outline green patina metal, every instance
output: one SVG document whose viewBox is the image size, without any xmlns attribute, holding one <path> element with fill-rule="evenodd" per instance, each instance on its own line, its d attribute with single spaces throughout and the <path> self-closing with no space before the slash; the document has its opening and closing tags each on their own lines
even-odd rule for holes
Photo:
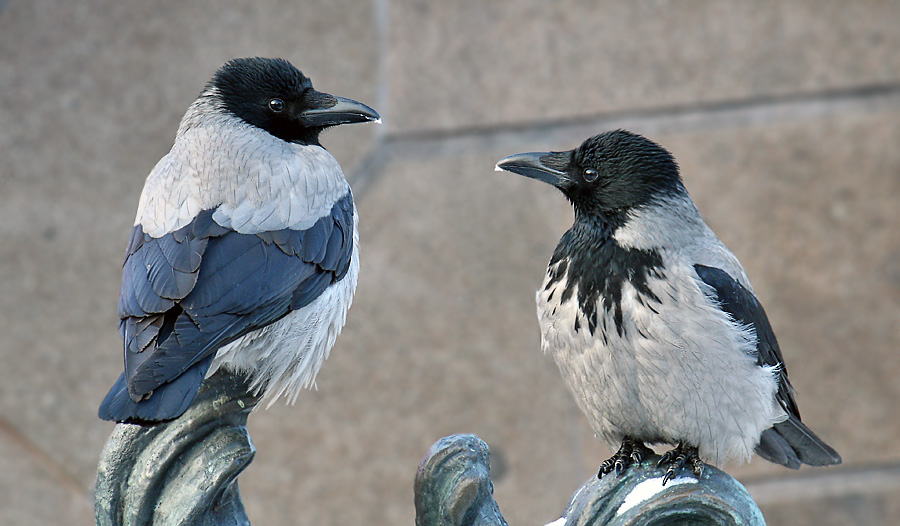
<svg viewBox="0 0 900 526">
<path fill-rule="evenodd" d="M 96 523 L 101 526 L 175 525 L 224 526 L 245 526 L 250 524 L 239 495 L 237 477 L 250 463 L 256 453 L 246 427 L 247 417 L 258 401 L 243 378 L 221 372 L 206 381 L 193 405 L 179 419 L 152 425 L 118 424 L 104 447 L 98 468 L 95 498 Z M 594 525 L 627 526 L 700 525 L 765 526 L 762 514 L 743 486 L 725 472 L 706 465 L 700 478 L 686 473 L 661 486 L 665 471 L 656 467 L 657 456 L 625 471 L 621 476 L 592 477 L 572 496 L 561 519 L 553 526 L 583 526 Z M 414 488 L 417 526 L 508 526 L 493 496 L 489 447 L 475 435 L 451 435 L 433 444 L 418 468 Z"/>
</svg>

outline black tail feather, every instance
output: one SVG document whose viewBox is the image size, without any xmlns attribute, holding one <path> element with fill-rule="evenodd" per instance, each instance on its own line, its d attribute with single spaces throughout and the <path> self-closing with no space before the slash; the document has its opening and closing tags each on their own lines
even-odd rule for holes
<svg viewBox="0 0 900 526">
<path fill-rule="evenodd" d="M 784 465 L 792 469 L 799 469 L 801 463 L 813 466 L 823 466 L 840 464 L 842 460 L 839 454 L 817 436 L 796 417 L 792 416 L 786 420 L 775 425 L 763 433 L 756 451 L 760 456 L 774 463 Z"/>
<path fill-rule="evenodd" d="M 172 381 L 159 386 L 147 399 L 135 403 L 129 396 L 124 372 L 109 392 L 99 408 L 98 415 L 101 419 L 119 422 L 154 422 L 174 419 L 182 415 L 193 401 L 211 365 L 213 356 L 209 356 L 186 371 Z"/>
<path fill-rule="evenodd" d="M 802 463 L 801 461 L 788 442 L 772 428 L 763 432 L 760 439 L 760 442 L 756 448 L 756 452 L 765 459 L 771 462 L 782 465 L 792 469 L 799 469 Z"/>
</svg>

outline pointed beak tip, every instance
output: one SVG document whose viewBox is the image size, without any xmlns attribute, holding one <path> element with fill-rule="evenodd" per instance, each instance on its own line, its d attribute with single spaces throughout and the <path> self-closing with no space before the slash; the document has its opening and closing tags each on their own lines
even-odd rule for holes
<svg viewBox="0 0 900 526">
<path fill-rule="evenodd" d="M 314 107 L 305 111 L 301 115 L 301 122 L 307 126 L 334 126 L 343 124 L 364 123 L 374 122 L 381 123 L 381 116 L 372 108 L 356 100 L 324 94 L 330 98 L 331 104 L 323 107 Z"/>
<path fill-rule="evenodd" d="M 516 154 L 504 158 L 497 162 L 495 166 L 495 171 L 505 171 L 521 175 L 530 178 L 538 180 L 557 186 L 566 178 L 565 173 L 553 168 L 549 167 L 542 162 L 542 158 L 552 153 L 548 152 L 531 152 L 529 153 Z"/>
<path fill-rule="evenodd" d="M 499 172 L 506 171 L 510 171 L 509 169 L 510 165 L 510 161 L 514 161 L 515 155 L 511 155 L 503 158 L 496 162 L 494 171 Z"/>
</svg>

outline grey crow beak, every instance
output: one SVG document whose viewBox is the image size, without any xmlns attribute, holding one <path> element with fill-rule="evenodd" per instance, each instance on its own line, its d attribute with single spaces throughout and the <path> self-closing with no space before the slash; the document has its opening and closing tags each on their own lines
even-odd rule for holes
<svg viewBox="0 0 900 526">
<path fill-rule="evenodd" d="M 322 92 L 310 91 L 305 98 L 310 108 L 300 114 L 299 119 L 302 124 L 307 127 L 322 127 L 365 122 L 381 122 L 380 117 L 376 111 L 370 107 L 357 101 L 346 98 L 333 96 Z"/>
<path fill-rule="evenodd" d="M 547 183 L 559 188 L 565 183 L 569 181 L 568 174 L 553 167 L 563 168 L 568 165 L 571 152 L 533 152 L 512 155 L 500 160 L 495 167 L 495 171 L 508 171 Z"/>
</svg>

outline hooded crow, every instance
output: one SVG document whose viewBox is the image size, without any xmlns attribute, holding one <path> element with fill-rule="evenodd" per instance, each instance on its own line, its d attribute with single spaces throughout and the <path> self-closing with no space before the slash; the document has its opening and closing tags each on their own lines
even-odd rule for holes
<svg viewBox="0 0 900 526">
<path fill-rule="evenodd" d="M 183 117 L 170 152 L 159 161 L 146 180 L 125 257 L 118 310 L 124 347 L 124 371 L 98 409 L 102 420 L 148 422 L 178 418 L 189 407 L 205 377 L 221 367 L 250 377 L 252 389 L 273 401 L 283 395 L 293 402 L 301 388 L 311 385 L 344 324 L 357 283 L 358 257 L 357 215 L 351 191 L 336 160 L 319 144 L 319 135 L 327 127 L 380 120 L 376 111 L 361 103 L 314 90 L 308 77 L 284 59 L 244 58 L 229 61 L 217 71 Z"/>
<path fill-rule="evenodd" d="M 516 154 L 502 159 L 496 167 L 551 184 L 560 190 L 574 207 L 575 220 L 554 251 L 543 283 L 536 295 L 542 350 L 554 358 L 568 387 L 596 433 L 616 454 L 601 465 L 599 477 L 614 470 L 618 474 L 652 452 L 645 444 L 669 444 L 677 446 L 662 456 L 659 465 L 668 467 L 663 484 L 688 465 L 697 476 L 702 472 L 702 459 L 715 464 L 749 460 L 754 450 L 767 460 L 796 469 L 802 464 L 821 466 L 841 463 L 841 457 L 802 423 L 781 352 L 766 315 L 741 264 L 706 225 L 684 187 L 674 157 L 661 146 L 637 134 L 618 129 L 589 138 L 573 151 Z"/>
</svg>

